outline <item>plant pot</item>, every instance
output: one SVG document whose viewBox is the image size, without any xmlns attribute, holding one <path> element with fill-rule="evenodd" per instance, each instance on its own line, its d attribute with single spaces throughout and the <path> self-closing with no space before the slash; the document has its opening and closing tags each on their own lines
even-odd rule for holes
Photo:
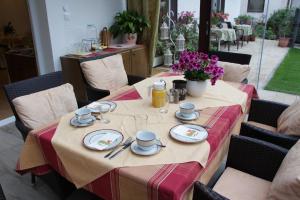
<svg viewBox="0 0 300 200">
<path fill-rule="evenodd" d="M 195 97 L 199 97 L 203 95 L 203 94 L 206 90 L 208 82 L 207 80 L 205 81 L 195 81 L 187 80 L 187 86 L 186 86 L 188 94 L 191 96 Z"/>
<path fill-rule="evenodd" d="M 256 36 L 255 35 L 251 35 L 250 37 L 250 41 L 255 41 L 256 40 Z"/>
<path fill-rule="evenodd" d="M 130 33 L 128 34 L 124 34 L 123 41 L 125 44 L 131 45 L 135 45 L 137 40 L 137 33 L 132 34 L 134 33 Z"/>
<path fill-rule="evenodd" d="M 290 39 L 291 38 L 286 38 L 282 37 L 278 39 L 280 40 L 279 41 L 278 46 L 281 47 L 288 47 Z"/>
</svg>

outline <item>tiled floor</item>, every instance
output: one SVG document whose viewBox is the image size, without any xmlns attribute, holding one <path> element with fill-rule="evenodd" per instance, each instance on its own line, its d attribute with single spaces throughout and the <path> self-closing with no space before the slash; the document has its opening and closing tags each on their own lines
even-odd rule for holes
<svg viewBox="0 0 300 200">
<path fill-rule="evenodd" d="M 30 179 L 30 175 L 28 174 L 22 176 L 18 174 L 14 171 L 16 164 L 23 142 L 22 138 L 19 132 L 14 125 L 15 124 L 11 124 L 0 128 L 0 183 L 8 200 L 58 200 L 58 197 L 50 190 L 48 186 L 44 184 L 41 180 L 37 179 L 37 184 L 34 186 L 31 185 Z"/>
</svg>

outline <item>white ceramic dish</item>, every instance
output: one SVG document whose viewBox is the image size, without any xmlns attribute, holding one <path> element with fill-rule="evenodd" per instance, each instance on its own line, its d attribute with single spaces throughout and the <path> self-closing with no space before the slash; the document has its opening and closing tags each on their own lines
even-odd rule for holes
<svg viewBox="0 0 300 200">
<path fill-rule="evenodd" d="M 178 141 L 186 143 L 196 143 L 201 142 L 207 139 L 208 135 L 208 133 L 206 129 L 198 125 L 188 124 L 181 124 L 174 127 L 170 130 L 170 134 L 172 138 Z M 185 128 L 192 129 L 196 130 L 198 132 L 197 136 L 193 137 L 187 136 L 183 136 L 179 134 L 174 131 L 179 126 L 184 126 Z"/>
<path fill-rule="evenodd" d="M 106 104 L 104 105 L 109 105 L 110 107 L 110 112 L 112 112 L 117 108 L 117 104 L 115 102 L 111 101 L 96 101 L 92 103 L 87 106 L 87 108 L 91 110 L 94 113 L 99 113 L 99 109 L 96 108 L 99 107 L 101 105 Z"/>
<path fill-rule="evenodd" d="M 84 127 L 92 125 L 96 119 L 93 115 L 92 117 L 91 115 L 90 120 L 87 120 L 86 123 L 83 123 L 79 122 L 77 118 L 76 117 L 75 115 L 70 121 L 70 124 L 75 127 Z"/>
<path fill-rule="evenodd" d="M 115 130 L 109 129 L 104 129 L 100 130 L 97 130 L 87 134 L 84 138 L 83 141 L 84 146 L 90 149 L 95 150 L 103 151 L 105 150 L 109 150 L 115 147 L 120 144 L 123 140 L 123 136 L 121 132 Z M 105 134 L 114 134 L 113 138 L 114 136 L 116 139 L 110 144 L 108 144 L 105 148 L 97 143 L 102 140 L 100 139 L 103 138 Z"/>
<path fill-rule="evenodd" d="M 175 114 L 176 118 L 177 118 L 181 120 L 189 121 L 196 120 L 200 116 L 198 112 L 193 112 L 195 113 L 190 114 L 190 116 L 184 116 L 180 113 L 179 109 L 178 112 L 177 110 Z"/>
<path fill-rule="evenodd" d="M 135 140 L 131 145 L 131 151 L 136 154 L 139 155 L 144 156 L 148 156 L 157 154 L 162 148 L 161 146 L 157 145 L 153 145 L 153 148 L 152 148 L 148 150 L 144 150 L 141 148 L 139 146 Z M 156 143 L 161 145 L 161 143 L 158 139 Z"/>
</svg>

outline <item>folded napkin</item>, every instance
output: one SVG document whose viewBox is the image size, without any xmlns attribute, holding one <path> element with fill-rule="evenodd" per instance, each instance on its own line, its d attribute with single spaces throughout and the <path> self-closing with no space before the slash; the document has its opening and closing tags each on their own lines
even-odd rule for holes
<svg viewBox="0 0 300 200">
<path fill-rule="evenodd" d="M 94 142 L 88 145 L 91 146 L 89 147 L 100 149 L 98 150 L 103 150 L 107 148 L 107 147 L 115 142 L 116 142 L 116 140 L 121 136 L 116 134 L 111 133 L 107 133 L 105 134 L 104 134 Z"/>
<path fill-rule="evenodd" d="M 173 131 L 173 132 L 177 135 L 191 139 L 197 140 L 202 139 L 201 133 L 202 132 L 196 129 L 187 127 L 182 125 L 180 125 L 176 127 Z"/>
</svg>

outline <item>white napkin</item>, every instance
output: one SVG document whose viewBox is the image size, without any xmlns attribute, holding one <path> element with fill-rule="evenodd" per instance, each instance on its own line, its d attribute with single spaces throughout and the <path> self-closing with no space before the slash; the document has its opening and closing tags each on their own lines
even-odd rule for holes
<svg viewBox="0 0 300 200">
<path fill-rule="evenodd" d="M 107 147 L 115 142 L 120 136 L 120 135 L 115 134 L 111 133 L 107 133 L 105 134 L 104 134 L 100 137 L 94 142 L 88 145 L 91 146 L 89 147 L 100 149 L 98 150 L 103 150 L 107 148 Z"/>
<path fill-rule="evenodd" d="M 198 140 L 202 139 L 201 131 L 200 131 L 196 129 L 190 128 L 183 125 L 180 125 L 178 126 L 172 131 L 177 135 L 191 139 Z"/>
</svg>

